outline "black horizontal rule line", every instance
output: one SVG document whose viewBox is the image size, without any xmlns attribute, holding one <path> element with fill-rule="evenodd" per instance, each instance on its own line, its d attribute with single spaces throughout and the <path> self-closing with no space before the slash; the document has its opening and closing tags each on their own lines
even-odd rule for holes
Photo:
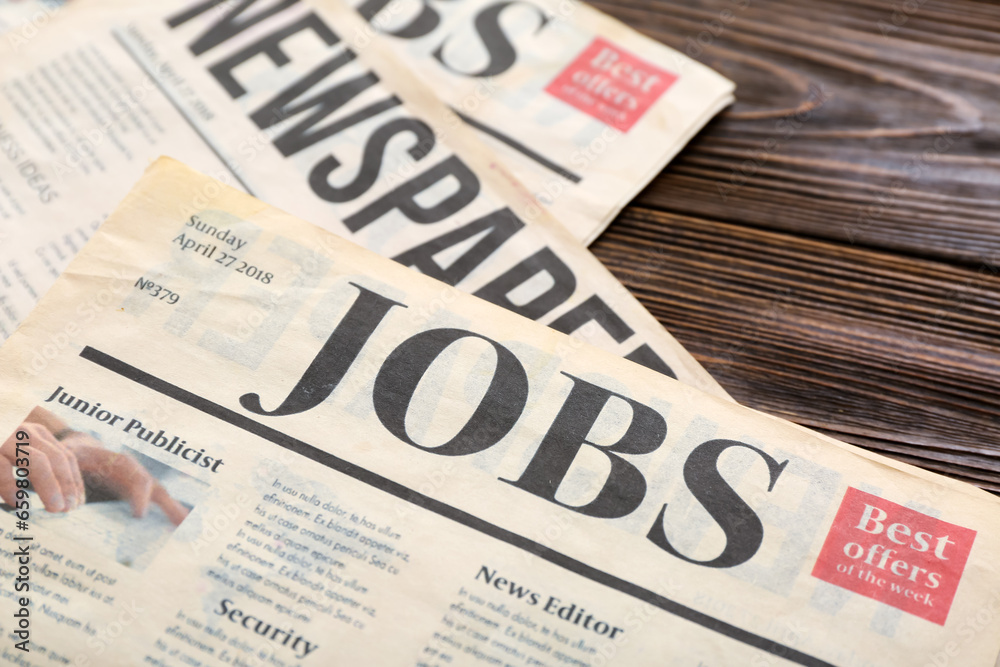
<svg viewBox="0 0 1000 667">
<path fill-rule="evenodd" d="M 557 566 L 734 640 L 806 667 L 836 667 L 831 664 L 774 641 L 742 629 L 669 599 L 649 590 L 588 565 L 562 553 L 423 494 L 247 417 L 152 375 L 94 348 L 87 346 L 79 353 L 82 358 L 147 388 L 222 421 L 391 495 L 536 556 Z"/>
<path fill-rule="evenodd" d="M 544 167 L 575 184 L 582 182 L 581 176 L 552 161 L 510 136 L 463 113 L 457 109 L 451 108 L 458 117 L 468 125 L 507 145 Z"/>
</svg>

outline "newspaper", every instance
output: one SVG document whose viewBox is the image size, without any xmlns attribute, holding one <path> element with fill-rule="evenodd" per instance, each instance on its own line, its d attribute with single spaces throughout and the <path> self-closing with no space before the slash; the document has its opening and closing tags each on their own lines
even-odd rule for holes
<svg viewBox="0 0 1000 667">
<path fill-rule="evenodd" d="M 0 52 L 0 339 L 9 334 L 152 159 L 166 153 L 282 208 L 450 284 L 707 391 L 724 396 L 722 388 L 592 255 L 576 242 L 497 161 L 472 131 L 376 44 L 379 39 L 351 8 L 330 3 L 322 11 L 300 2 L 152 3 L 76 0 L 29 42 Z M 657 267 L 636 267 L 650 276 Z"/>
<path fill-rule="evenodd" d="M 713 116 L 733 101 L 734 84 L 691 58 L 650 39 L 577 0 L 522 0 L 515 2 L 464 0 L 457 2 L 414 0 L 352 0 L 358 11 L 391 40 L 397 54 L 437 94 L 480 131 L 507 166 L 586 245 L 593 241 L 628 202 L 639 193 Z"/>
<path fill-rule="evenodd" d="M 0 351 L 0 433 L 12 434 L 1 447 L 0 495 L 12 507 L 0 516 L 3 543 L 0 656 L 32 665 L 570 665 L 773 666 L 993 665 L 998 649 L 1000 510 L 996 501 L 971 487 L 882 458 L 709 395 L 590 346 L 565 346 L 566 336 L 463 293 L 441 307 L 450 288 L 165 159 L 154 166 Z M 28 364 L 56 340 L 64 341 L 42 367 Z"/>
</svg>

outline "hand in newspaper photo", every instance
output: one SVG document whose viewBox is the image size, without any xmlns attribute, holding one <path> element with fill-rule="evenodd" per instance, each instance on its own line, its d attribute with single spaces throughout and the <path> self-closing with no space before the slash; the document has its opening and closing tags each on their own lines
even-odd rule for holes
<svg viewBox="0 0 1000 667">
<path fill-rule="evenodd" d="M 49 513 L 63 513 L 77 509 L 87 502 L 89 487 L 91 499 L 112 498 L 127 500 L 135 518 L 145 518 L 151 503 L 158 505 L 173 525 L 180 525 L 190 511 L 176 500 L 150 472 L 131 455 L 107 450 L 98 439 L 86 433 L 73 430 L 52 413 L 37 406 L 17 430 L 29 434 L 31 445 L 32 487 Z M 0 464 L 0 498 L 9 505 L 16 506 L 16 438 L 13 433 L 0 447 L 0 454 L 10 465 Z"/>
</svg>

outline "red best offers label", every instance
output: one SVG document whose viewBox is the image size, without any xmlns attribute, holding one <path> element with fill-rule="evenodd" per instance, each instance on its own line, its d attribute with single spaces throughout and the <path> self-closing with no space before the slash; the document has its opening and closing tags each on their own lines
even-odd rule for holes
<svg viewBox="0 0 1000 667">
<path fill-rule="evenodd" d="M 598 37 L 546 88 L 546 92 L 609 125 L 627 133 L 660 97 L 677 81 L 679 77 L 624 50 Z"/>
<path fill-rule="evenodd" d="M 849 487 L 812 573 L 816 577 L 941 625 L 945 623 L 976 535 L 975 531 L 937 519 L 854 488 Z"/>
</svg>

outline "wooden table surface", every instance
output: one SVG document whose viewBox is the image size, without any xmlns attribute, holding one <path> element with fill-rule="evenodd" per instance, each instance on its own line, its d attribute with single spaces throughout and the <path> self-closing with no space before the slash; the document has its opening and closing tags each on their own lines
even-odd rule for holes
<svg viewBox="0 0 1000 667">
<path fill-rule="evenodd" d="M 1000 493 L 1000 3 L 965 0 L 597 0 L 592 4 L 646 34 L 700 60 L 737 83 L 737 102 L 709 125 L 594 244 L 593 250 L 739 402 L 885 454 Z"/>
</svg>

